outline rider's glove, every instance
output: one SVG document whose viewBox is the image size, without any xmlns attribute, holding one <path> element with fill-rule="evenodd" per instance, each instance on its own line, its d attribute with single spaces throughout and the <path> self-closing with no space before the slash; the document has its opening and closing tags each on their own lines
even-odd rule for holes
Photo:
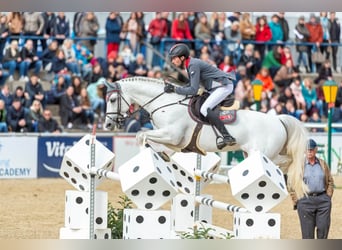
<svg viewBox="0 0 342 250">
<path fill-rule="evenodd" d="M 175 92 L 175 86 L 171 84 L 166 84 L 164 88 L 164 90 L 166 93 L 170 93 Z"/>
</svg>

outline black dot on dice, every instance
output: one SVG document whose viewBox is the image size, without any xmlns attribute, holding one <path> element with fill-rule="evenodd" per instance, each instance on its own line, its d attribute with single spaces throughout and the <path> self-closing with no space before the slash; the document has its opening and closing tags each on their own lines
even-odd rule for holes
<svg viewBox="0 0 342 250">
<path fill-rule="evenodd" d="M 86 145 L 89 145 L 90 143 L 89 139 L 88 141 L 87 139 L 85 142 Z"/>
<path fill-rule="evenodd" d="M 194 182 L 194 179 L 190 176 L 188 176 L 188 181 L 190 182 Z"/>
<path fill-rule="evenodd" d="M 97 235 L 95 233 L 94 238 L 95 239 L 97 239 Z"/>
<path fill-rule="evenodd" d="M 103 219 L 101 217 L 97 217 L 95 221 L 97 223 L 95 224 L 101 225 L 103 223 Z"/>
<path fill-rule="evenodd" d="M 69 161 L 66 161 L 66 163 L 70 168 L 72 165 L 73 164 Z"/>
<path fill-rule="evenodd" d="M 187 187 L 185 187 L 184 190 L 186 193 L 190 193 L 190 189 Z"/>
<path fill-rule="evenodd" d="M 263 209 L 263 207 L 261 206 L 256 206 L 255 209 L 256 212 L 261 212 Z"/>
<path fill-rule="evenodd" d="M 162 172 L 159 167 L 156 167 L 156 169 L 161 175 Z"/>
<path fill-rule="evenodd" d="M 165 197 L 171 196 L 170 195 L 170 191 L 168 190 L 164 190 L 166 191 L 163 191 L 162 195 Z"/>
<path fill-rule="evenodd" d="M 83 198 L 81 197 L 77 197 L 76 200 L 77 205 L 78 204 L 82 204 L 83 202 Z"/>
<path fill-rule="evenodd" d="M 64 176 L 67 178 L 69 178 L 69 174 L 66 172 L 64 172 Z"/>
<path fill-rule="evenodd" d="M 279 183 L 279 186 L 283 189 L 285 189 L 284 185 L 281 183 Z"/>
<path fill-rule="evenodd" d="M 249 170 L 245 170 L 244 172 L 243 170 L 242 176 L 247 176 L 249 172 Z"/>
<path fill-rule="evenodd" d="M 144 219 L 142 215 L 141 217 L 140 215 L 136 217 L 136 222 L 140 224 L 143 223 Z"/>
<path fill-rule="evenodd" d="M 157 182 L 157 178 L 153 177 L 149 179 L 149 181 L 151 184 L 155 184 Z"/>
<path fill-rule="evenodd" d="M 182 187 L 182 183 L 178 181 L 177 182 L 177 186 Z"/>
<path fill-rule="evenodd" d="M 272 193 L 272 198 L 275 199 L 279 199 L 280 198 L 280 194 L 278 193 L 274 193 L 273 195 Z"/>
<path fill-rule="evenodd" d="M 157 154 L 155 153 L 153 154 L 156 159 L 159 160 L 159 158 Z"/>
<path fill-rule="evenodd" d="M 75 172 L 77 173 L 81 172 L 80 171 L 78 167 L 74 167 Z"/>
<path fill-rule="evenodd" d="M 137 189 L 131 191 L 132 196 L 138 196 L 140 192 L 138 191 L 140 190 L 135 190 Z"/>
<path fill-rule="evenodd" d="M 267 170 L 266 171 L 267 175 L 271 177 L 271 173 Z"/>
<path fill-rule="evenodd" d="M 104 236 L 104 239 L 109 239 L 109 234 L 107 232 Z"/>
<path fill-rule="evenodd" d="M 151 203 L 146 203 L 145 206 L 146 209 L 151 209 L 153 206 L 153 204 Z"/>
<path fill-rule="evenodd" d="M 168 166 L 167 165 L 167 169 L 171 174 L 172 172 L 172 171 L 170 167 Z"/>
<path fill-rule="evenodd" d="M 281 177 L 282 175 L 282 171 L 281 173 L 280 169 L 276 169 L 276 171 Z"/>
<path fill-rule="evenodd" d="M 265 195 L 262 193 L 261 193 L 257 195 L 257 199 L 261 200 L 265 198 Z"/>
<path fill-rule="evenodd" d="M 83 191 L 85 190 L 84 186 L 83 185 L 79 185 L 79 189 Z"/>
<path fill-rule="evenodd" d="M 249 198 L 249 194 L 247 193 L 243 193 L 241 196 L 242 200 L 243 198 L 244 200 Z"/>
<path fill-rule="evenodd" d="M 88 179 L 88 176 L 87 175 L 83 173 L 82 176 L 84 179 Z"/>
<path fill-rule="evenodd" d="M 158 222 L 161 224 L 163 224 L 167 221 L 166 220 L 165 216 L 161 216 L 158 218 Z"/>
<path fill-rule="evenodd" d="M 133 172 L 135 173 L 139 170 L 139 166 L 137 166 L 133 168 Z"/>
<path fill-rule="evenodd" d="M 180 170 L 180 173 L 182 176 L 186 176 L 186 173 L 182 170 Z"/>
<path fill-rule="evenodd" d="M 274 219 L 270 219 L 269 221 L 268 219 L 268 225 L 272 227 L 276 224 L 276 221 Z"/>
<path fill-rule="evenodd" d="M 258 187 L 265 187 L 266 186 L 266 182 L 264 181 L 260 181 L 258 185 L 260 186 Z"/>
<path fill-rule="evenodd" d="M 246 225 L 250 227 L 253 226 L 254 222 L 253 219 L 247 219 L 246 221 Z"/>
<path fill-rule="evenodd" d="M 172 166 L 176 171 L 178 168 L 179 167 L 175 164 L 172 164 Z"/>
<path fill-rule="evenodd" d="M 170 179 L 170 184 L 174 187 L 175 187 L 175 183 L 171 180 Z"/>
<path fill-rule="evenodd" d="M 180 204 L 181 204 L 182 207 L 186 207 L 188 205 L 188 201 L 186 200 L 181 200 Z"/>
<path fill-rule="evenodd" d="M 85 211 L 86 214 L 88 214 L 88 208 L 86 208 Z"/>
<path fill-rule="evenodd" d="M 266 157 L 264 156 L 263 155 L 263 159 L 267 164 L 268 162 L 268 161 Z"/>
<path fill-rule="evenodd" d="M 155 191 L 153 190 L 148 190 L 147 193 L 148 196 L 152 196 L 155 195 Z"/>
<path fill-rule="evenodd" d="M 71 181 L 74 185 L 75 184 L 77 183 L 76 179 L 72 178 L 71 177 Z"/>
</svg>

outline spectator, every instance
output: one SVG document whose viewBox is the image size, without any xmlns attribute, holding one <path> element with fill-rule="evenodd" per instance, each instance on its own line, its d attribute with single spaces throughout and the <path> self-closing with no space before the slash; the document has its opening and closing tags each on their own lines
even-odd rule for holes
<svg viewBox="0 0 342 250">
<path fill-rule="evenodd" d="M 319 19 L 320 24 L 322 25 L 323 35 L 323 43 L 329 43 L 330 41 L 330 36 L 329 27 L 330 25 L 328 17 L 328 12 L 320 12 Z M 325 53 L 325 58 L 328 59 L 330 58 L 330 53 L 328 47 L 329 46 L 323 45 L 320 46 L 320 50 L 324 55 Z"/>
<path fill-rule="evenodd" d="M 84 12 L 76 12 L 74 13 L 73 22 L 73 36 L 76 38 L 82 37 L 81 36 L 81 28 L 82 20 L 86 13 Z M 74 39 L 76 40 L 78 39 Z"/>
<path fill-rule="evenodd" d="M 24 12 L 23 17 L 23 22 L 24 26 L 23 27 L 23 35 L 27 36 L 40 37 L 39 40 L 45 40 L 41 37 L 43 36 L 44 26 L 44 20 L 42 15 L 38 12 Z M 31 39 L 32 44 L 32 48 L 36 51 L 37 51 L 37 43 L 38 39 L 34 38 L 28 38 Z"/>
<path fill-rule="evenodd" d="M 5 49 L 5 51 L 3 61 L 3 65 L 4 69 L 8 69 L 9 71 L 9 76 L 8 81 L 12 82 L 13 80 L 14 82 L 14 76 L 13 78 L 16 69 L 18 69 L 22 59 L 21 58 L 20 53 L 18 47 L 18 41 L 16 40 L 12 40 L 9 47 Z M 19 73 L 22 74 L 23 74 L 23 72 Z"/>
<path fill-rule="evenodd" d="M 102 80 L 100 80 L 104 78 L 99 78 L 97 81 L 92 83 L 88 85 L 86 91 L 87 89 L 88 96 L 90 101 L 91 107 L 94 113 L 99 113 L 99 120 L 100 122 L 104 120 L 105 108 L 106 103 L 105 103 L 104 99 L 104 95 L 103 91 L 104 85 Z"/>
<path fill-rule="evenodd" d="M 255 79 L 259 79 L 263 84 L 262 87 L 262 91 L 265 92 L 266 92 L 267 96 L 271 96 L 271 92 L 273 91 L 274 87 L 274 83 L 272 78 L 269 73 L 269 70 L 266 68 L 261 68 L 261 69 L 257 75 L 256 75 Z"/>
<path fill-rule="evenodd" d="M 139 47 L 140 41 L 143 35 L 142 32 L 142 28 L 139 23 L 137 19 L 136 12 L 132 12 L 131 11 L 130 16 L 126 22 L 124 24 L 122 31 L 126 33 L 125 42 L 127 44 L 128 44 L 134 55 L 139 51 Z"/>
<path fill-rule="evenodd" d="M 58 12 L 57 16 L 56 16 L 54 24 L 55 24 L 54 28 L 54 32 L 56 39 L 58 42 L 59 46 L 63 44 L 64 40 L 70 36 L 70 28 L 69 19 L 66 17 L 64 12 Z"/>
<path fill-rule="evenodd" d="M 227 18 L 232 24 L 235 20 L 236 21 L 239 22 L 240 20 L 241 14 L 243 13 L 239 12 L 233 12 L 232 15 Z"/>
<path fill-rule="evenodd" d="M 334 181 L 330 172 L 330 168 L 324 160 L 317 158 L 316 154 L 317 152 L 317 143 L 312 139 L 308 140 L 306 158 L 303 170 L 303 181 L 306 185 L 308 189 L 308 195 L 298 200 L 297 194 L 293 192 L 291 187 L 289 188 L 294 207 L 298 212 L 303 240 L 304 239 L 315 239 L 315 230 L 317 239 L 327 239 L 330 227 L 331 201 L 334 189 Z"/>
<path fill-rule="evenodd" d="M 302 92 L 302 87 L 300 79 L 297 78 L 291 83 L 290 87 L 295 98 L 296 102 L 296 108 L 301 110 L 306 111 L 306 105 Z"/>
<path fill-rule="evenodd" d="M 9 76 L 9 73 L 8 72 L 3 70 L 3 67 L 1 63 L 0 64 L 0 87 L 4 86 L 5 83 Z"/>
<path fill-rule="evenodd" d="M 96 42 L 97 36 L 97 31 L 98 33 L 100 27 L 99 24 L 98 20 L 94 12 L 87 12 L 85 16 L 83 18 L 81 22 L 80 31 L 80 37 L 83 38 L 82 41 L 83 45 L 93 54 L 94 54 L 94 46 L 96 45 L 97 41 Z M 89 38 L 87 39 L 84 38 Z"/>
<path fill-rule="evenodd" d="M 24 107 L 25 111 L 29 111 L 30 104 L 30 100 L 29 96 L 27 92 L 24 92 L 24 90 L 22 86 L 17 86 L 13 94 L 11 95 L 11 99 L 19 99 L 21 103 L 22 107 Z"/>
<path fill-rule="evenodd" d="M 236 67 L 233 60 L 233 57 L 228 55 L 225 55 L 224 58 L 223 62 L 220 65 L 219 63 L 219 68 L 223 71 L 229 73 L 227 72 L 235 71 L 236 69 Z"/>
<path fill-rule="evenodd" d="M 226 54 L 233 56 L 234 62 L 236 65 L 240 60 L 243 48 L 243 44 L 241 43 L 241 39 L 242 40 L 239 26 L 239 22 L 234 22 L 229 26 L 224 29 L 224 31 L 225 37 L 227 42 L 225 55 Z"/>
<path fill-rule="evenodd" d="M 20 51 L 22 61 L 20 64 L 20 81 L 28 81 L 28 70 L 32 68 L 34 68 L 34 72 L 37 76 L 40 72 L 42 67 L 42 63 L 38 56 L 37 55 L 36 51 L 33 45 L 33 41 L 29 39 L 25 42 L 25 46 L 21 49 L 21 53 Z"/>
<path fill-rule="evenodd" d="M 144 12 L 140 11 L 141 12 L 136 12 L 137 18 L 137 20 L 139 24 L 142 29 L 142 35 L 141 40 L 145 42 L 147 37 L 147 32 L 145 23 L 144 18 Z M 140 43 L 140 53 L 142 53 L 146 58 L 146 45 L 144 43 Z M 121 16 L 120 17 L 121 19 Z"/>
<path fill-rule="evenodd" d="M 52 116 L 51 110 L 47 109 L 45 109 L 42 116 L 38 122 L 38 132 L 41 133 L 49 133 L 58 134 L 62 132 L 62 130 L 58 123 Z"/>
<path fill-rule="evenodd" d="M 272 44 L 268 46 L 268 48 L 270 51 L 273 47 L 275 45 L 278 43 L 283 41 L 284 36 L 281 24 L 280 24 L 278 15 L 274 14 L 271 18 L 271 22 L 270 20 L 269 25 L 272 35 L 272 37 L 270 41 Z"/>
<path fill-rule="evenodd" d="M 308 50 L 308 56 L 309 62 L 310 72 L 315 72 L 319 69 L 320 65 L 319 63 L 316 63 L 316 65 L 313 64 L 312 59 L 312 51 L 318 49 L 323 40 L 323 30 L 322 25 L 318 22 L 317 18 L 313 12 L 310 16 L 309 22 L 305 24 L 310 34 L 309 39 L 308 37 L 308 42 L 313 43 L 312 45 L 309 45 Z"/>
<path fill-rule="evenodd" d="M 318 74 L 318 76 L 314 79 L 314 83 L 317 84 L 324 82 L 328 80 L 332 80 L 333 78 L 333 76 L 331 66 L 330 60 L 328 59 L 329 60 L 325 60 L 324 64 L 320 67 Z"/>
<path fill-rule="evenodd" d="M 77 97 L 79 97 L 81 92 L 82 87 L 83 89 L 83 84 L 81 78 L 78 76 L 73 76 L 71 79 L 71 84 L 74 88 L 74 95 Z"/>
<path fill-rule="evenodd" d="M 302 88 L 302 92 L 304 99 L 306 103 L 306 109 L 309 116 L 315 111 L 319 112 L 320 116 L 324 115 L 323 114 L 323 105 L 322 101 L 317 98 L 317 93 L 314 87 L 313 88 L 313 83 L 311 79 L 309 78 L 305 78 L 303 81 Z"/>
<path fill-rule="evenodd" d="M 126 119 L 125 122 L 124 126 L 125 128 L 125 132 L 131 133 L 135 133 L 141 130 L 141 125 L 139 121 L 140 119 L 140 114 L 139 112 L 135 112 L 132 116 Z"/>
<path fill-rule="evenodd" d="M 314 111 L 309 118 L 308 122 L 312 123 L 316 123 L 318 124 L 322 123 L 322 121 L 317 111 Z M 314 127 L 310 129 L 310 132 L 324 132 L 324 129 L 322 128 L 318 128 Z"/>
<path fill-rule="evenodd" d="M 139 53 L 136 57 L 136 60 L 129 65 L 129 69 L 128 70 L 129 74 L 133 76 L 147 76 L 148 67 L 147 67 L 143 54 Z"/>
<path fill-rule="evenodd" d="M 211 29 L 205 13 L 201 13 L 197 16 L 199 17 L 199 22 L 196 24 L 195 29 L 195 37 L 193 38 L 196 38 L 195 44 L 195 48 L 196 56 L 199 56 L 201 48 L 204 46 L 202 45 L 206 45 L 210 47 L 211 35 Z"/>
<path fill-rule="evenodd" d="M 251 40 L 255 40 L 256 29 L 254 25 L 251 20 L 250 13 L 245 12 L 244 14 L 243 12 L 240 22 L 240 30 L 241 36 L 243 41 L 247 42 Z"/>
<path fill-rule="evenodd" d="M 274 77 L 274 80 L 276 87 L 278 93 L 282 93 L 284 89 L 285 88 L 291 85 L 295 80 L 295 79 L 299 79 L 299 75 L 298 73 L 294 71 L 293 65 L 291 60 L 288 60 L 285 65 L 282 65 L 278 71 L 276 73 Z"/>
<path fill-rule="evenodd" d="M 332 122 L 335 123 L 342 123 L 342 105 L 341 105 L 337 107 L 334 107 L 333 109 L 332 118 Z M 337 132 L 342 132 L 342 129 L 340 128 L 334 128 L 334 131 Z"/>
<path fill-rule="evenodd" d="M 239 101 L 242 109 L 249 107 L 254 103 L 254 95 L 253 90 L 250 79 L 246 77 L 245 77 L 238 81 L 238 82 L 234 91 L 235 97 L 235 99 Z"/>
<path fill-rule="evenodd" d="M 276 104 L 273 108 L 269 108 L 271 109 L 266 113 L 269 114 L 274 115 L 278 115 L 283 114 L 283 107 L 281 103 Z"/>
<path fill-rule="evenodd" d="M 300 110 L 298 110 L 296 109 L 293 100 L 289 99 L 288 99 L 283 107 L 283 109 L 282 113 L 285 114 L 292 116 L 298 119 L 300 119 L 300 115 L 304 112 Z"/>
<path fill-rule="evenodd" d="M 281 57 L 280 61 L 282 65 L 285 65 L 286 64 L 289 59 L 291 62 L 292 67 L 294 67 L 294 64 L 292 55 L 290 47 L 286 46 L 282 49 Z"/>
<path fill-rule="evenodd" d="M 144 108 L 140 107 L 139 111 L 140 115 L 139 117 L 140 117 L 139 121 L 141 125 L 141 128 L 147 130 L 145 129 L 152 130 L 153 128 L 153 124 L 152 126 L 150 115 Z"/>
<path fill-rule="evenodd" d="M 67 65 L 65 56 L 64 51 L 63 49 L 58 49 L 56 53 L 56 57 L 53 59 L 51 71 L 55 74 L 56 77 L 63 76 L 65 79 L 66 84 L 69 86 L 71 83 L 71 77 L 70 73 L 68 69 L 68 65 Z"/>
<path fill-rule="evenodd" d="M 64 76 L 61 75 L 57 77 L 57 82 L 54 82 L 52 85 L 51 89 L 49 91 L 48 90 L 46 95 L 47 97 L 47 104 L 59 104 L 61 96 L 64 95 L 67 87 Z"/>
<path fill-rule="evenodd" d="M 42 15 L 44 22 L 43 35 L 44 39 L 41 40 L 42 51 L 46 50 L 48 46 L 47 41 L 53 37 L 55 36 L 55 26 L 56 16 L 54 12 L 43 12 Z"/>
<path fill-rule="evenodd" d="M 294 104 L 294 108 L 297 109 L 297 103 L 294 95 L 291 88 L 289 86 L 285 88 L 283 93 L 280 93 L 278 101 L 279 101 L 284 107 L 286 103 L 289 99 Z"/>
<path fill-rule="evenodd" d="M 93 57 L 93 55 L 85 46 L 84 47 L 82 42 L 77 42 L 77 44 L 74 44 L 73 47 L 78 64 L 81 70 L 81 74 L 82 78 L 89 76 L 87 75 L 91 73 L 92 67 L 90 61 Z"/>
<path fill-rule="evenodd" d="M 8 109 L 11 105 L 13 100 L 13 97 L 10 92 L 8 84 L 4 84 L 3 86 L 0 86 L 1 87 L 0 98 L 0 99 L 4 100 L 7 111 Z"/>
<path fill-rule="evenodd" d="M 197 24 L 199 20 L 198 19 L 197 14 L 196 16 L 195 12 L 184 12 L 185 18 L 186 22 L 187 21 L 191 34 L 191 35 L 194 39 L 195 35 L 195 32 L 194 34 L 196 24 Z M 189 46 L 192 49 L 194 49 L 194 44 L 192 43 L 190 43 Z"/>
<path fill-rule="evenodd" d="M 20 13 L 22 12 L 9 12 L 8 15 L 7 21 L 8 23 L 10 35 L 10 40 L 17 40 L 17 42 L 19 41 L 19 37 L 21 34 L 23 30 L 23 20 L 24 22 L 23 15 Z"/>
<path fill-rule="evenodd" d="M 307 28 L 305 24 L 305 20 L 304 16 L 300 16 L 294 30 L 295 37 L 295 41 L 298 43 L 307 43 L 310 36 L 309 30 Z M 311 48 L 306 45 L 296 45 L 296 51 L 298 52 L 297 65 L 298 71 L 299 69 L 302 61 L 307 73 L 310 73 L 310 70 L 308 66 L 308 60 L 307 62 L 308 54 L 308 49 Z"/>
<path fill-rule="evenodd" d="M 167 37 L 168 31 L 168 25 L 165 19 L 162 18 L 161 13 L 162 12 L 156 12 L 156 15 L 154 19 L 150 22 L 147 30 L 151 37 L 150 43 L 152 44 L 155 50 L 159 51 L 160 49 L 160 44 L 161 40 L 165 37 Z M 153 52 L 152 63 L 152 67 L 157 66 L 159 66 L 160 62 L 159 57 L 156 53 Z"/>
<path fill-rule="evenodd" d="M 74 96 L 74 89 L 71 85 L 67 89 L 65 94 L 61 96 L 60 103 L 59 108 L 60 106 L 59 113 L 59 114 L 61 118 L 61 124 L 66 128 L 71 129 L 78 126 L 82 129 L 86 128 L 87 120 L 86 112 L 85 111 L 79 103 L 78 99 Z"/>
<path fill-rule="evenodd" d="M 7 20 L 7 16 L 3 14 L 0 17 L 0 62 L 2 62 L 3 56 L 3 54 L 7 40 L 7 37 L 8 39 L 10 33 L 9 32 L 9 28 Z"/>
<path fill-rule="evenodd" d="M 107 57 L 113 50 L 115 53 L 115 58 L 119 52 L 120 38 L 120 33 L 122 29 L 123 24 L 123 20 L 118 12 L 110 12 L 108 17 L 107 17 L 105 26 L 106 32 L 107 53 Z"/>
<path fill-rule="evenodd" d="M 255 77 L 258 72 L 258 70 L 256 62 L 254 55 L 254 46 L 251 44 L 246 44 L 244 52 L 241 57 L 238 65 L 241 65 L 246 67 L 246 71 L 247 75 L 251 80 Z"/>
<path fill-rule="evenodd" d="M 31 130 L 28 132 L 38 132 L 38 122 L 41 118 L 43 113 L 43 109 L 41 104 L 40 101 L 36 100 L 35 99 L 29 109 L 28 116 L 28 122 L 31 123 L 30 126 Z"/>
<path fill-rule="evenodd" d="M 90 129 L 92 129 L 95 119 L 95 113 L 93 109 L 92 108 L 91 102 L 86 88 L 82 88 L 80 94 L 78 98 L 80 106 L 81 106 L 85 113 L 87 122 L 87 127 Z M 98 128 L 102 128 L 102 125 L 100 121 L 98 123 Z"/>
<path fill-rule="evenodd" d="M 77 61 L 76 54 L 73 48 L 73 40 L 72 40 L 68 38 L 66 39 L 65 39 L 62 46 L 62 51 L 63 49 L 66 61 L 66 65 L 69 71 L 74 75 L 80 76 L 81 74 L 79 65 Z"/>
<path fill-rule="evenodd" d="M 285 42 L 287 42 L 289 39 L 289 25 L 285 17 L 285 12 L 278 12 L 278 15 L 277 13 L 279 23 L 282 29 L 283 37 L 282 41 Z"/>
<path fill-rule="evenodd" d="M 37 75 L 33 74 L 28 82 L 26 82 L 24 91 L 28 94 L 28 105 L 31 106 L 34 100 L 36 100 L 40 101 L 43 107 L 44 108 L 46 104 L 45 92 L 43 88 L 41 82 L 40 84 L 39 79 Z"/>
<path fill-rule="evenodd" d="M 341 31 L 340 22 L 336 17 L 336 12 L 330 12 L 329 15 L 329 32 L 330 42 L 333 43 L 340 43 L 340 37 Z M 337 72 L 337 58 L 336 58 L 338 50 L 338 45 L 332 45 L 331 48 L 331 50 L 333 65 L 334 72 Z"/>
<path fill-rule="evenodd" d="M 177 17 L 173 20 L 172 25 L 171 34 L 171 38 L 178 40 L 189 39 L 187 40 L 192 40 L 193 38 L 187 21 L 186 21 L 184 13 L 179 13 Z"/>
<path fill-rule="evenodd" d="M 282 48 L 280 45 L 277 45 L 273 46 L 271 51 L 268 52 L 262 62 L 262 67 L 268 68 L 270 71 L 271 77 L 274 77 L 277 72 L 280 68 L 281 66 L 281 62 Z"/>
<path fill-rule="evenodd" d="M 342 105 L 342 81 L 340 81 L 338 85 L 338 88 L 336 98 L 335 107 L 340 107 L 338 106 Z"/>
<path fill-rule="evenodd" d="M 27 132 L 31 131 L 31 124 L 28 119 L 28 117 L 24 109 L 25 108 L 21 106 L 21 103 L 19 99 L 14 99 L 11 106 L 8 109 L 7 115 L 6 122 L 8 126 L 8 130 L 14 132 Z"/>
<path fill-rule="evenodd" d="M 134 54 L 129 45 L 124 45 L 124 46 L 120 52 L 119 51 L 119 55 L 123 61 L 125 68 L 127 68 L 128 69 L 130 65 L 135 59 Z M 120 60 L 120 58 L 117 58 L 117 60 Z"/>
<path fill-rule="evenodd" d="M 259 51 L 262 61 L 265 55 L 266 46 L 267 45 L 263 44 L 271 40 L 272 36 L 271 30 L 267 22 L 267 17 L 264 15 L 260 16 L 262 17 L 257 18 L 257 22 L 255 26 L 255 41 L 259 43 L 256 43 L 255 46 L 255 50 Z"/>
<path fill-rule="evenodd" d="M 6 121 L 7 112 L 4 100 L 0 99 L 0 131 L 1 133 L 5 133 L 8 132 L 8 127 Z"/>
<path fill-rule="evenodd" d="M 56 55 L 58 48 L 58 42 L 55 40 L 53 40 L 49 45 L 42 53 L 41 57 L 42 65 L 45 71 L 47 72 L 51 72 L 53 62 L 56 57 Z"/>
</svg>

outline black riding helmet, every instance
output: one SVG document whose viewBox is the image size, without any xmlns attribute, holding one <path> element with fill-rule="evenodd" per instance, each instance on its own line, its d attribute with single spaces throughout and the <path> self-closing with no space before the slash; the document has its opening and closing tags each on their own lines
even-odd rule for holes
<svg viewBox="0 0 342 250">
<path fill-rule="evenodd" d="M 184 56 L 186 58 L 188 58 L 190 56 L 190 52 L 189 48 L 186 44 L 182 43 L 178 43 L 171 47 L 171 49 L 169 51 L 169 58 L 171 59 L 175 57 L 179 57 Z"/>
</svg>

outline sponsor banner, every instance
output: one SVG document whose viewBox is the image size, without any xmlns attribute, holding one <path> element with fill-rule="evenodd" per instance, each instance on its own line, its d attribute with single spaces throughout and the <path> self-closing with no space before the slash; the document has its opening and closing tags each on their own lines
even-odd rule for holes
<svg viewBox="0 0 342 250">
<path fill-rule="evenodd" d="M 0 137 L 0 179 L 5 179 L 28 178 L 37 178 L 37 137 Z"/>
<path fill-rule="evenodd" d="M 68 150 L 84 136 L 70 137 L 65 137 L 61 136 L 59 137 L 39 137 L 38 142 L 38 177 L 60 177 L 59 172 L 60 166 L 65 153 Z M 113 151 L 113 141 L 112 136 L 98 136 L 95 138 L 110 150 Z"/>
</svg>

